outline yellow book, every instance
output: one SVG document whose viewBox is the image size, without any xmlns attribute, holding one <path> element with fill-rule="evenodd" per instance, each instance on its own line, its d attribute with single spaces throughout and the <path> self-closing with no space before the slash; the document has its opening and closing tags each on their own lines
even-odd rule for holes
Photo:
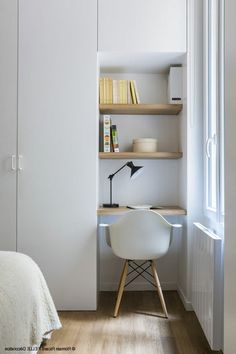
<svg viewBox="0 0 236 354">
<path fill-rule="evenodd" d="M 122 104 L 123 102 L 123 82 L 122 80 L 118 80 L 118 93 L 119 101 L 118 103 Z"/>
<path fill-rule="evenodd" d="M 117 98 L 117 102 L 115 102 L 119 104 L 120 102 L 120 87 L 119 80 L 116 80 L 116 88 Z"/>
<path fill-rule="evenodd" d="M 102 79 L 103 95 L 102 93 L 103 99 L 103 103 L 106 104 L 106 79 L 104 76 Z"/>
<path fill-rule="evenodd" d="M 104 78 L 100 78 L 99 81 L 99 100 L 100 104 L 104 104 Z"/>
<path fill-rule="evenodd" d="M 111 78 L 108 78 L 108 104 L 112 104 L 113 102 L 113 83 Z"/>
<path fill-rule="evenodd" d="M 130 82 L 130 87 L 132 102 L 133 104 L 137 104 L 136 96 L 135 93 L 135 89 L 134 84 L 132 79 Z"/>
<path fill-rule="evenodd" d="M 109 102 L 109 83 L 108 79 L 109 81 L 108 77 L 106 77 L 104 78 L 105 82 L 105 89 L 104 100 L 105 102 L 103 103 L 108 104 Z"/>
</svg>

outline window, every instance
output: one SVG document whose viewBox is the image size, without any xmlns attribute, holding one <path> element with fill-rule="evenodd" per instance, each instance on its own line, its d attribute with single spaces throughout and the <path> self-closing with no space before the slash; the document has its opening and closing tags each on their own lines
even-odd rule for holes
<svg viewBox="0 0 236 354">
<path fill-rule="evenodd" d="M 223 104 L 224 100 L 223 75 L 223 0 L 208 0 L 204 2 L 205 8 L 205 28 L 204 33 L 205 37 L 204 46 L 204 84 L 205 82 L 204 96 L 205 140 L 205 184 L 205 209 L 208 217 L 220 222 L 220 218 L 223 214 L 223 204 L 224 200 L 223 189 L 224 164 L 223 157 Z"/>
</svg>

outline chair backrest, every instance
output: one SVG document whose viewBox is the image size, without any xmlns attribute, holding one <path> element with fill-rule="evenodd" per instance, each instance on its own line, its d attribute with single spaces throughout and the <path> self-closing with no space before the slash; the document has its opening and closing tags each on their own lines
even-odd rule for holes
<svg viewBox="0 0 236 354">
<path fill-rule="evenodd" d="M 151 260 L 159 258 L 167 252 L 169 248 L 171 237 L 172 225 L 165 220 L 160 214 L 150 210 L 135 210 L 127 213 L 116 222 L 110 225 L 109 226 L 110 239 L 113 252 L 120 258 L 138 260 Z"/>
</svg>

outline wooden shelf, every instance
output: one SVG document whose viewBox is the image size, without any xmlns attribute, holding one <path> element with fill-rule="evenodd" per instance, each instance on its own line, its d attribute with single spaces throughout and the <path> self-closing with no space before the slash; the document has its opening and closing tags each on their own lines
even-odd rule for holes
<svg viewBox="0 0 236 354">
<path fill-rule="evenodd" d="M 164 206 L 160 209 L 153 209 L 153 211 L 158 213 L 162 215 L 185 215 L 187 214 L 186 210 L 178 206 Z M 97 210 L 97 214 L 100 215 L 120 215 L 128 212 L 132 210 L 124 206 L 122 206 L 118 208 L 107 208 L 99 207 Z"/>
<path fill-rule="evenodd" d="M 182 104 L 100 104 L 99 109 L 100 107 L 100 113 L 105 114 L 128 115 L 176 115 L 180 113 L 182 109 Z"/>
<path fill-rule="evenodd" d="M 182 158 L 183 155 L 182 152 L 157 152 L 149 153 L 125 152 L 121 152 L 117 153 L 113 152 L 100 152 L 99 154 L 99 158 L 102 159 L 177 159 Z"/>
</svg>

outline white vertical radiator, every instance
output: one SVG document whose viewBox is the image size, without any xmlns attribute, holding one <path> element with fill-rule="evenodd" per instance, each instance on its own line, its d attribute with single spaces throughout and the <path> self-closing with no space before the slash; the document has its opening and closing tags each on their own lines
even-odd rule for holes
<svg viewBox="0 0 236 354">
<path fill-rule="evenodd" d="M 222 322 L 223 318 L 222 314 L 223 294 L 223 277 L 221 252 L 222 246 L 222 239 L 199 223 L 194 223 L 193 242 L 192 277 L 192 305 L 207 339 L 212 350 L 218 350 L 222 349 Z"/>
</svg>

